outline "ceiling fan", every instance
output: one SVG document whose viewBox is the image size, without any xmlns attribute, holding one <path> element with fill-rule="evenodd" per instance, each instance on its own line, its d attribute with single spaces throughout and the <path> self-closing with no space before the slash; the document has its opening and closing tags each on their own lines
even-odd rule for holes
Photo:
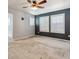
<svg viewBox="0 0 79 59">
<path fill-rule="evenodd" d="M 47 0 L 43 0 L 39 2 L 35 0 L 27 0 L 27 2 L 31 5 L 29 6 L 23 6 L 23 8 L 29 8 L 27 7 L 38 8 L 45 8 L 42 6 L 41 5 L 47 2 Z"/>
</svg>

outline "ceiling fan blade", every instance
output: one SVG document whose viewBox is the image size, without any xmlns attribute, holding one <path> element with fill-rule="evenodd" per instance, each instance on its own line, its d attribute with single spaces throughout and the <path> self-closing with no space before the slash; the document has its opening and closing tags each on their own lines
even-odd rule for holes
<svg viewBox="0 0 79 59">
<path fill-rule="evenodd" d="M 27 0 L 27 2 L 31 3 L 31 0 Z"/>
<path fill-rule="evenodd" d="M 26 5 L 25 7 L 21 7 L 24 8 L 28 8 Z"/>
<path fill-rule="evenodd" d="M 35 6 L 38 8 L 45 8 L 42 6 Z"/>
<path fill-rule="evenodd" d="M 44 0 L 40 2 L 38 2 L 39 5 L 42 4 L 46 3 L 48 1 Z"/>
</svg>

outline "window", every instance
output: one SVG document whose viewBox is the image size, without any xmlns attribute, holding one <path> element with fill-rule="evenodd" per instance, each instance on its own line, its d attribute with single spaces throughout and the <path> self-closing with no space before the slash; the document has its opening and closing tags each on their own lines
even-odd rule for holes
<svg viewBox="0 0 79 59">
<path fill-rule="evenodd" d="M 41 17 L 39 18 L 40 24 L 40 32 L 49 32 L 49 16 L 43 16 L 45 17 Z"/>
<path fill-rule="evenodd" d="M 65 33 L 65 13 L 63 13 L 61 14 L 52 15 L 51 17 L 51 32 L 54 33 Z"/>
<path fill-rule="evenodd" d="M 13 14 L 9 13 L 8 16 L 8 33 L 9 37 L 12 37 L 13 35 Z"/>
<path fill-rule="evenodd" d="M 8 16 L 8 27 L 10 24 L 10 16 Z"/>
<path fill-rule="evenodd" d="M 31 16 L 30 19 L 30 25 L 33 26 L 34 26 L 35 22 L 34 21 L 34 16 Z"/>
</svg>

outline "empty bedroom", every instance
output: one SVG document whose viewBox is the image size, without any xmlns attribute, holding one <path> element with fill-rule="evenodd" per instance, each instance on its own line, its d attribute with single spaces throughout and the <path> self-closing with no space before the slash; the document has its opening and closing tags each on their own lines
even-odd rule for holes
<svg viewBox="0 0 79 59">
<path fill-rule="evenodd" d="M 8 0 L 8 59 L 70 59 L 70 0 Z"/>
</svg>

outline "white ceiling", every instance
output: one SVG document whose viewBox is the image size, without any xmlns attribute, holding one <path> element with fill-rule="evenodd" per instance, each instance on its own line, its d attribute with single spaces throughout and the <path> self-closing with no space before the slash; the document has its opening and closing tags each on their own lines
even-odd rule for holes
<svg viewBox="0 0 79 59">
<path fill-rule="evenodd" d="M 47 0 L 47 3 L 44 4 L 45 8 L 41 9 L 39 9 L 35 10 L 35 11 L 30 8 L 26 8 L 24 9 L 21 7 L 26 5 L 23 3 L 28 1 L 26 0 L 8 0 L 8 4 L 9 8 L 11 8 L 21 10 L 25 12 L 29 12 L 29 13 L 33 14 L 37 15 L 35 14 L 40 14 L 50 12 L 57 10 L 68 8 L 70 7 L 70 0 Z"/>
</svg>

